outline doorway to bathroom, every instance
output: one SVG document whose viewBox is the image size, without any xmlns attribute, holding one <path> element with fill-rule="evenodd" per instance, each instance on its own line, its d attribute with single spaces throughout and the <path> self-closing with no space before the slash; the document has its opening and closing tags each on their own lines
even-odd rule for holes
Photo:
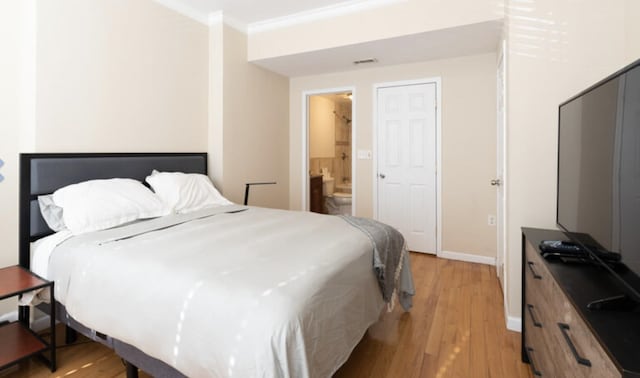
<svg viewBox="0 0 640 378">
<path fill-rule="evenodd" d="M 304 143 L 306 147 L 305 160 L 305 172 L 303 186 L 303 193 L 305 193 L 305 209 L 314 212 L 335 215 L 342 214 L 355 215 L 355 193 L 353 185 L 354 172 L 353 143 L 355 135 L 353 113 L 354 105 L 353 88 L 342 88 L 328 91 L 305 93 L 305 112 L 306 130 Z"/>
</svg>

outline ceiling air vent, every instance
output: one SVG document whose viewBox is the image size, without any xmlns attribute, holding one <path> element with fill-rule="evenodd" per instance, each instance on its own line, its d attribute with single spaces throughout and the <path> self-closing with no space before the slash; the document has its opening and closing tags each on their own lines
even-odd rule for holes
<svg viewBox="0 0 640 378">
<path fill-rule="evenodd" d="M 356 65 L 365 64 L 376 63 L 378 60 L 374 58 L 370 58 L 368 59 L 357 60 L 352 63 Z"/>
</svg>

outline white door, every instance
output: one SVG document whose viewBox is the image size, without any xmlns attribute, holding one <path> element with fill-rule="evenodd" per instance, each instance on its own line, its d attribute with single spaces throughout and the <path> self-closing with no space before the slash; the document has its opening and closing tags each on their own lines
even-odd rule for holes
<svg viewBox="0 0 640 378">
<path fill-rule="evenodd" d="M 378 166 L 377 179 L 378 219 L 400 230 L 407 242 L 410 251 L 436 254 L 436 222 L 437 218 L 436 183 L 436 83 L 383 87 L 377 89 L 377 138 L 378 142 L 377 155 Z"/>
</svg>

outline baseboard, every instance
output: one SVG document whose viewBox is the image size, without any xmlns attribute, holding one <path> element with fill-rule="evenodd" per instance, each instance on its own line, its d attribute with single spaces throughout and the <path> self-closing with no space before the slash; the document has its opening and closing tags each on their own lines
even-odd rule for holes
<svg viewBox="0 0 640 378">
<path fill-rule="evenodd" d="M 522 326 L 522 321 L 520 317 L 507 316 L 507 329 L 508 329 L 512 331 L 521 332 Z"/>
<path fill-rule="evenodd" d="M 457 252 L 445 251 L 441 251 L 438 255 L 438 257 L 468 262 L 477 263 L 496 266 L 496 258 L 492 257 L 482 256 L 473 254 Z"/>
</svg>

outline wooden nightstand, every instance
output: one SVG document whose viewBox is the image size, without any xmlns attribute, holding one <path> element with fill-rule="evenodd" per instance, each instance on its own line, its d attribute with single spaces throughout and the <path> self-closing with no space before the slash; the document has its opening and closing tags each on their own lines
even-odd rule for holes
<svg viewBox="0 0 640 378">
<path fill-rule="evenodd" d="M 50 289 L 51 304 L 50 321 L 51 342 L 47 342 L 29 328 L 28 319 L 24 322 L 13 322 L 0 326 L 0 370 L 32 356 L 36 355 L 42 358 L 49 365 L 52 372 L 56 371 L 55 330 L 55 309 L 54 282 L 45 280 L 18 265 L 0 269 L 0 300 L 15 296 L 19 296 L 30 291 L 45 288 Z M 50 358 L 48 359 L 41 354 L 50 349 Z"/>
</svg>

